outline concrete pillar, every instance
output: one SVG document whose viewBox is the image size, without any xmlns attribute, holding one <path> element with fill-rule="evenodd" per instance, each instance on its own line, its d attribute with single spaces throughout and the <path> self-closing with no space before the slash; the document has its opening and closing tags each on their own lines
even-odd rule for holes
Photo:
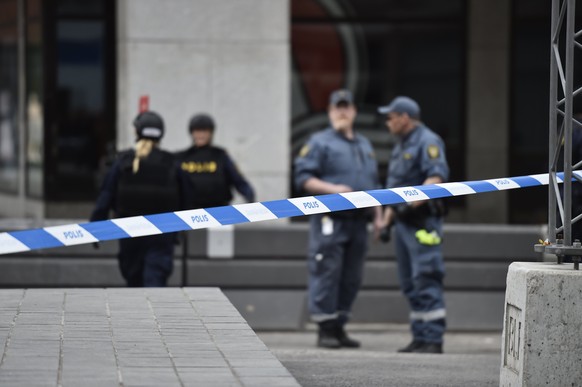
<svg viewBox="0 0 582 387">
<path fill-rule="evenodd" d="M 511 2 L 504 0 L 469 0 L 469 30 L 468 53 L 467 107 L 466 172 L 468 181 L 508 176 L 509 112 L 509 86 L 510 32 Z M 504 192 L 497 192 L 493 194 L 467 196 L 467 220 L 483 223 L 506 223 L 508 218 L 508 195 Z"/>
<path fill-rule="evenodd" d="M 170 150 L 185 149 L 191 142 L 186 125 L 191 116 L 198 112 L 207 112 L 214 116 L 216 123 L 215 144 L 226 148 L 237 163 L 239 168 L 255 188 L 258 200 L 282 199 L 288 196 L 290 118 L 289 113 L 290 84 L 289 77 L 289 0 L 119 0 L 118 5 L 118 148 L 130 147 L 133 142 L 131 123 L 138 110 L 138 100 L 141 95 L 149 95 L 151 108 L 164 116 L 167 132 L 161 146 Z"/>
<path fill-rule="evenodd" d="M 507 280 L 504 324 L 502 340 L 502 359 L 500 377 L 500 385 L 506 387 L 531 386 L 582 386 L 582 306 L 582 271 L 573 271 L 573 264 L 533 263 L 516 262 L 510 265 Z"/>
</svg>

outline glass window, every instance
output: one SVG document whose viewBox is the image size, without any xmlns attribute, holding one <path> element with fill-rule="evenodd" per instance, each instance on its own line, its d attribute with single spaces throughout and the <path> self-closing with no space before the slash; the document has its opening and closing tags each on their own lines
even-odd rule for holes
<svg viewBox="0 0 582 387">
<path fill-rule="evenodd" d="M 551 3 L 544 0 L 515 0 L 513 12 L 513 42 L 511 74 L 511 125 L 509 158 L 510 162 L 510 175 L 515 176 L 548 172 L 548 142 L 549 108 Z M 515 223 L 547 223 L 548 187 L 538 187 L 525 190 L 510 190 L 510 222 Z M 582 85 L 582 52 L 577 48 L 575 55 L 574 90 Z M 574 99 L 574 113 L 582 113 L 582 98 L 578 97 Z M 582 26 L 582 10 L 577 6 L 576 24 L 578 31 Z M 559 86 L 559 98 L 564 97 Z"/>
<path fill-rule="evenodd" d="M 43 138 L 44 134 L 43 125 L 43 80 L 42 73 L 43 67 L 42 42 L 42 5 L 41 0 L 27 0 L 27 16 L 26 68 L 27 102 L 26 120 L 27 124 L 27 144 L 26 151 L 27 173 L 27 194 L 32 197 L 39 198 L 43 196 L 43 151 L 44 143 Z"/>
<path fill-rule="evenodd" d="M 291 42 L 292 50 L 292 157 L 296 155 L 310 134 L 328 125 L 326 110 L 330 91 L 346 86 L 354 93 L 358 110 L 355 128 L 373 142 L 380 167 L 381 178 L 384 183 L 391 148 L 394 142 L 385 126 L 385 118 L 377 113 L 377 106 L 388 103 L 396 95 L 407 95 L 417 100 L 421 106 L 423 121 L 444 138 L 452 170 L 451 179 L 457 180 L 464 177 L 463 127 L 464 119 L 465 33 L 465 10 L 463 1 L 436 2 L 427 0 L 418 0 L 407 2 L 391 0 L 381 3 L 370 0 L 293 0 L 292 5 Z"/>
<path fill-rule="evenodd" d="M 58 0 L 56 9 L 48 9 L 47 28 L 44 38 L 46 70 L 44 84 L 45 104 L 45 129 L 51 133 L 45 133 L 45 180 L 45 197 L 52 201 L 84 201 L 93 200 L 96 194 L 101 162 L 115 138 L 115 67 L 114 0 L 92 0 L 83 4 L 82 8 L 76 6 L 77 2 L 65 0 Z"/>
<path fill-rule="evenodd" d="M 18 188 L 19 133 L 18 126 L 18 55 L 17 0 L 0 0 L 0 7 L 0 191 L 16 193 Z"/>
<path fill-rule="evenodd" d="M 81 1 L 77 0 L 58 0 L 58 6 L 57 8 L 58 16 L 73 16 L 77 17 L 82 16 L 101 16 L 104 14 L 105 6 L 104 2 L 101 0 L 85 0 Z"/>
</svg>

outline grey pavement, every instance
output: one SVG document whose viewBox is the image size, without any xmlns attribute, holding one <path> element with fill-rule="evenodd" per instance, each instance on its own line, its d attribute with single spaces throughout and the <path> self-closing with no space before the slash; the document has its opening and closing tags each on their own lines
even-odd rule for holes
<svg viewBox="0 0 582 387">
<path fill-rule="evenodd" d="M 315 347 L 315 328 L 311 325 L 303 332 L 254 332 L 218 288 L 182 288 L 142 289 L 111 288 L 105 289 L 0 289 L 0 344 L 3 348 L 0 363 L 0 386 L 257 386 L 315 386 L 493 386 L 499 383 L 501 332 L 446 333 L 445 355 L 396 354 L 396 349 L 409 343 L 408 327 L 401 325 L 369 325 L 347 326 L 352 335 L 363 342 L 362 348 L 355 350 L 323 350 Z"/>
<path fill-rule="evenodd" d="M 0 386 L 6 386 L 262 386 L 300 386 L 293 377 L 261 341 L 219 289 L 213 288 L 193 288 L 121 289 L 30 289 L 0 290 L 0 340 L 4 343 L 0 365 Z"/>
<path fill-rule="evenodd" d="M 258 332 L 258 335 L 303 387 L 317 387 L 332 386 L 336 387 L 359 386 L 375 387 L 386 386 L 498 386 L 501 360 L 501 332 L 448 332 L 445 336 L 444 354 L 438 355 L 396 353 L 397 349 L 409 343 L 410 337 L 407 325 L 375 325 L 363 324 L 349 327 L 350 336 L 361 341 L 363 346 L 359 349 L 341 349 L 337 350 L 321 349 L 315 347 L 316 331 L 296 332 Z"/>
</svg>

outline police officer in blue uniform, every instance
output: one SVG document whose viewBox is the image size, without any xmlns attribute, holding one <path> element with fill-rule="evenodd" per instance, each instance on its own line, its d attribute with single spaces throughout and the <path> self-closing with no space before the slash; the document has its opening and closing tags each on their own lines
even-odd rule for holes
<svg viewBox="0 0 582 387">
<path fill-rule="evenodd" d="M 155 112 L 147 111 L 139 114 L 134 121 L 137 140 L 135 148 L 120 152 L 105 178 L 90 220 L 95 221 L 108 219 L 110 210 L 114 211 L 115 217 L 126 217 L 182 210 L 185 197 L 189 194 L 186 177 L 181 170 L 174 155 L 159 148 L 159 143 L 164 133 L 164 124 L 162 118 Z M 118 260 L 121 273 L 129 287 L 162 287 L 167 285 L 167 280 L 173 269 L 173 251 L 176 237 L 174 233 L 155 235 L 136 238 L 121 239 Z"/>
<path fill-rule="evenodd" d="M 400 286 L 410 305 L 410 318 L 413 341 L 398 352 L 433 353 L 442 353 L 443 337 L 446 325 L 446 314 L 443 293 L 443 280 L 445 273 L 442 251 L 442 220 L 444 213 L 442 201 L 418 201 L 393 207 L 387 207 L 384 213 L 384 225 L 394 225 L 396 253 Z M 409 97 L 398 96 L 389 105 L 378 108 L 381 114 L 387 115 L 386 124 L 390 132 L 397 137 L 398 141 L 392 152 L 388 169 L 387 188 L 441 183 L 447 181 L 449 174 L 449 168 L 446 160 L 444 143 L 440 137 L 421 122 L 419 105 Z"/>
<path fill-rule="evenodd" d="M 377 233 L 382 221 L 381 207 L 374 209 L 362 209 L 323 214 L 311 215 L 308 254 L 308 307 L 312 320 L 318 323 L 319 329 L 317 345 L 324 348 L 359 347 L 361 343 L 348 337 L 344 328 L 348 320 L 352 305 L 360 288 L 362 280 L 364 262 L 368 246 L 367 222 L 374 218 Z M 309 194 L 331 194 L 378 188 L 377 164 L 371 144 L 365 137 L 354 131 L 353 124 L 357 113 L 353 101 L 352 94 L 347 90 L 339 90 L 331 93 L 328 111 L 331 127 L 314 134 L 303 147 L 294 162 L 295 184 L 298 189 Z"/>
<path fill-rule="evenodd" d="M 232 191 L 233 186 L 248 202 L 253 202 L 255 197 L 253 188 L 240 172 L 226 150 L 212 145 L 215 126 L 214 120 L 208 114 L 197 114 L 190 119 L 189 130 L 193 143 L 191 147 L 176 154 L 181 163 L 181 167 L 189 177 L 193 193 L 188 203 L 189 208 L 202 208 L 228 205 L 233 198 Z"/>
</svg>

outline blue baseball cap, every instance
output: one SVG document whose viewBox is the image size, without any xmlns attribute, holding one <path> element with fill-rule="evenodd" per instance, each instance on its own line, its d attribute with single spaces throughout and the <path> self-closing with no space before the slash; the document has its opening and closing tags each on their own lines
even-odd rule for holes
<svg viewBox="0 0 582 387">
<path fill-rule="evenodd" d="M 353 98 L 352 94 L 349 90 L 343 89 L 339 89 L 341 90 L 337 90 L 333 91 L 330 95 L 329 102 L 330 105 L 336 105 L 342 102 L 349 104 L 353 104 Z"/>
<path fill-rule="evenodd" d="M 393 112 L 398 113 L 407 113 L 411 118 L 416 119 L 420 119 L 420 108 L 417 102 L 410 98 L 405 96 L 398 96 L 391 101 L 389 105 L 379 107 L 378 112 L 382 114 L 388 114 Z"/>
</svg>

